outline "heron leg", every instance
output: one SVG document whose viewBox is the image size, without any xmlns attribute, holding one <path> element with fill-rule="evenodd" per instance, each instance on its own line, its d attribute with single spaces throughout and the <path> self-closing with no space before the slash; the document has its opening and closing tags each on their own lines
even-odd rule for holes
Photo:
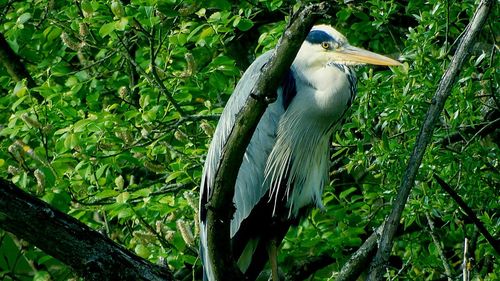
<svg viewBox="0 0 500 281">
<path fill-rule="evenodd" d="M 271 239 L 269 243 L 268 252 L 271 269 L 271 271 L 272 281 L 279 281 L 278 273 L 277 254 L 277 243 L 276 239 Z"/>
</svg>

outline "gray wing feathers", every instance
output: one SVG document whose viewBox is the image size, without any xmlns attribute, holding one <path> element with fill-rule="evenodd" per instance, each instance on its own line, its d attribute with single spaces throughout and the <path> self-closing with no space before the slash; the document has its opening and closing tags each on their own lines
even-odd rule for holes
<svg viewBox="0 0 500 281">
<path fill-rule="evenodd" d="M 204 280 L 214 281 L 213 265 L 208 256 L 207 242 L 207 228 L 204 215 L 204 206 L 210 198 L 212 192 L 212 188 L 223 148 L 234 125 L 236 116 L 241 110 L 245 103 L 259 75 L 261 69 L 270 57 L 271 53 L 267 52 L 256 59 L 245 72 L 233 92 L 226 105 L 220 118 L 211 143 L 204 166 L 201 182 L 200 206 L 200 214 L 202 214 L 200 221 L 200 239 L 201 243 L 200 252 L 204 267 Z M 277 122 L 274 123 L 274 129 L 258 125 L 244 156 L 242 164 L 240 168 L 235 190 L 235 196 L 233 203 L 238 207 L 235 214 L 235 218 L 231 223 L 231 238 L 237 232 L 242 220 L 248 216 L 254 205 L 258 202 L 258 198 L 262 197 L 261 193 L 264 169 L 263 164 L 259 164 L 259 166 L 253 166 L 252 163 L 266 163 L 261 158 L 267 159 L 267 157 L 253 152 L 260 146 L 252 142 L 265 142 L 266 140 L 271 143 L 271 148 L 274 141 L 274 132 Z M 266 112 L 262 118 L 265 118 Z"/>
<path fill-rule="evenodd" d="M 284 111 L 281 100 L 281 95 L 278 95 L 278 100 L 269 106 L 258 125 L 244 156 L 236 182 L 234 202 L 237 208 L 234 218 L 231 223 L 231 238 L 236 233 L 243 219 L 247 217 L 252 209 L 267 191 L 269 186 L 263 186 L 265 164 L 268 156 L 275 142 L 275 137 L 277 125 L 280 117 Z M 206 198 L 210 198 L 215 175 L 218 163 L 220 160 L 222 149 L 234 125 L 237 113 L 239 113 L 256 82 L 261 70 L 264 65 L 270 59 L 271 52 L 267 52 L 257 58 L 246 71 L 240 80 L 228 102 L 221 116 L 208 152 L 201 183 L 202 189 L 201 198 L 206 191 L 208 195 Z"/>
</svg>

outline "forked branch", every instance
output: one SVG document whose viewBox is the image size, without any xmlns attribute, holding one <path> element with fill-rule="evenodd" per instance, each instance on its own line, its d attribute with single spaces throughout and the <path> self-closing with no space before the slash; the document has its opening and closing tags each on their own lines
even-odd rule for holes
<svg viewBox="0 0 500 281">
<path fill-rule="evenodd" d="M 435 124 L 439 117 L 447 99 L 450 96 L 452 87 L 460 72 L 461 67 L 468 56 L 469 52 L 484 24 L 495 2 L 494 0 L 482 0 L 479 4 L 469 24 L 466 28 L 459 44 L 457 50 L 440 82 L 431 104 L 426 114 L 425 119 L 418 136 L 409 161 L 390 214 L 385 225 L 377 253 L 371 264 L 368 280 L 382 280 L 385 272 L 385 268 L 389 258 L 393 243 L 393 239 L 395 234 L 405 205 L 411 189 L 413 187 L 416 176 L 427 146 L 432 138 Z"/>
</svg>

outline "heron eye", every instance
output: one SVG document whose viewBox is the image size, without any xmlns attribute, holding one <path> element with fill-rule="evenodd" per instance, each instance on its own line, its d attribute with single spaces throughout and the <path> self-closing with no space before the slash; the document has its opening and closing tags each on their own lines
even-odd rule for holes
<svg viewBox="0 0 500 281">
<path fill-rule="evenodd" d="M 330 49 L 331 48 L 331 44 L 328 42 L 322 42 L 321 44 L 322 48 L 326 49 Z"/>
</svg>

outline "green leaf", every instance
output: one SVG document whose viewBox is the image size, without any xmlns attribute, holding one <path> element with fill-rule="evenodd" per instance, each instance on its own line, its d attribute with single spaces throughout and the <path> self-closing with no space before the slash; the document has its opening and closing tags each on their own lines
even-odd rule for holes
<svg viewBox="0 0 500 281">
<path fill-rule="evenodd" d="M 242 31 L 247 31 L 252 28 L 254 24 L 252 20 L 244 18 L 242 18 L 237 24 L 237 28 Z"/>
<path fill-rule="evenodd" d="M 150 255 L 151 254 L 148 248 L 145 246 L 141 244 L 140 244 L 136 246 L 134 250 L 137 255 L 143 258 L 148 258 Z"/>
<path fill-rule="evenodd" d="M 78 121 L 73 125 L 72 130 L 73 128 L 73 132 L 83 132 L 87 130 L 86 126 L 92 122 L 92 120 L 88 119 L 83 119 Z"/>
<path fill-rule="evenodd" d="M 95 174 L 96 178 L 98 179 L 102 178 L 102 177 L 105 172 L 109 167 L 109 165 L 105 164 L 101 166 L 97 169 L 97 170 Z"/>
<path fill-rule="evenodd" d="M 118 30 L 122 31 L 126 29 L 129 23 L 128 18 L 124 17 L 122 17 L 117 21 L 115 22 L 115 26 L 116 30 Z"/>
<path fill-rule="evenodd" d="M 54 192 L 45 194 L 42 199 L 54 207 L 61 211 L 66 212 L 69 210 L 71 199 L 70 195 L 67 192 L 63 191 L 56 191 Z"/>
<path fill-rule="evenodd" d="M 18 106 L 24 102 L 28 97 L 29 99 L 29 96 L 25 95 L 19 98 L 12 104 L 11 109 L 12 111 L 16 110 Z"/>
<path fill-rule="evenodd" d="M 96 196 L 93 196 L 97 199 L 101 199 L 110 198 L 116 197 L 119 193 L 118 191 L 114 190 L 104 190 L 100 192 L 94 195 Z"/>
<path fill-rule="evenodd" d="M 115 22 L 110 22 L 110 23 L 103 24 L 99 30 L 99 35 L 104 38 L 114 31 L 116 27 L 116 26 Z"/>
<path fill-rule="evenodd" d="M 45 271 L 37 271 L 34 277 L 33 276 L 33 281 L 46 281 L 51 280 L 51 277 L 49 273 Z"/>
<path fill-rule="evenodd" d="M 348 195 L 357 190 L 357 188 L 356 187 L 352 187 L 348 189 L 341 192 L 339 196 L 340 199 L 345 199 Z"/>
<path fill-rule="evenodd" d="M 138 190 L 134 192 L 133 192 L 131 196 L 134 198 L 143 197 L 148 197 L 151 193 L 152 192 L 151 189 L 147 188 L 143 188 L 143 189 Z"/>
<path fill-rule="evenodd" d="M 23 14 L 19 16 L 16 22 L 19 25 L 21 25 L 25 23 L 30 19 L 31 19 L 31 14 L 29 13 L 23 13 Z"/>
<path fill-rule="evenodd" d="M 227 10 L 231 9 L 231 3 L 227 0 L 210 0 L 209 3 L 216 8 L 220 9 L 221 10 Z"/>
<path fill-rule="evenodd" d="M 120 193 L 117 197 L 116 195 L 116 202 L 122 204 L 127 202 L 130 197 L 130 193 L 128 192 L 124 192 Z"/>
<path fill-rule="evenodd" d="M 184 174 L 184 171 L 176 171 L 170 174 L 169 175 L 166 179 L 165 181 L 166 183 L 170 182 L 175 179 L 179 177 Z"/>
<path fill-rule="evenodd" d="M 27 88 L 24 81 L 18 81 L 16 84 L 15 88 L 14 86 L 13 94 L 20 98 L 25 96 L 25 95 L 27 92 Z"/>
<path fill-rule="evenodd" d="M 68 149 L 72 149 L 78 146 L 80 139 L 78 135 L 74 133 L 69 133 L 65 135 L 67 136 L 66 137 L 64 141 L 64 146 Z"/>
</svg>

